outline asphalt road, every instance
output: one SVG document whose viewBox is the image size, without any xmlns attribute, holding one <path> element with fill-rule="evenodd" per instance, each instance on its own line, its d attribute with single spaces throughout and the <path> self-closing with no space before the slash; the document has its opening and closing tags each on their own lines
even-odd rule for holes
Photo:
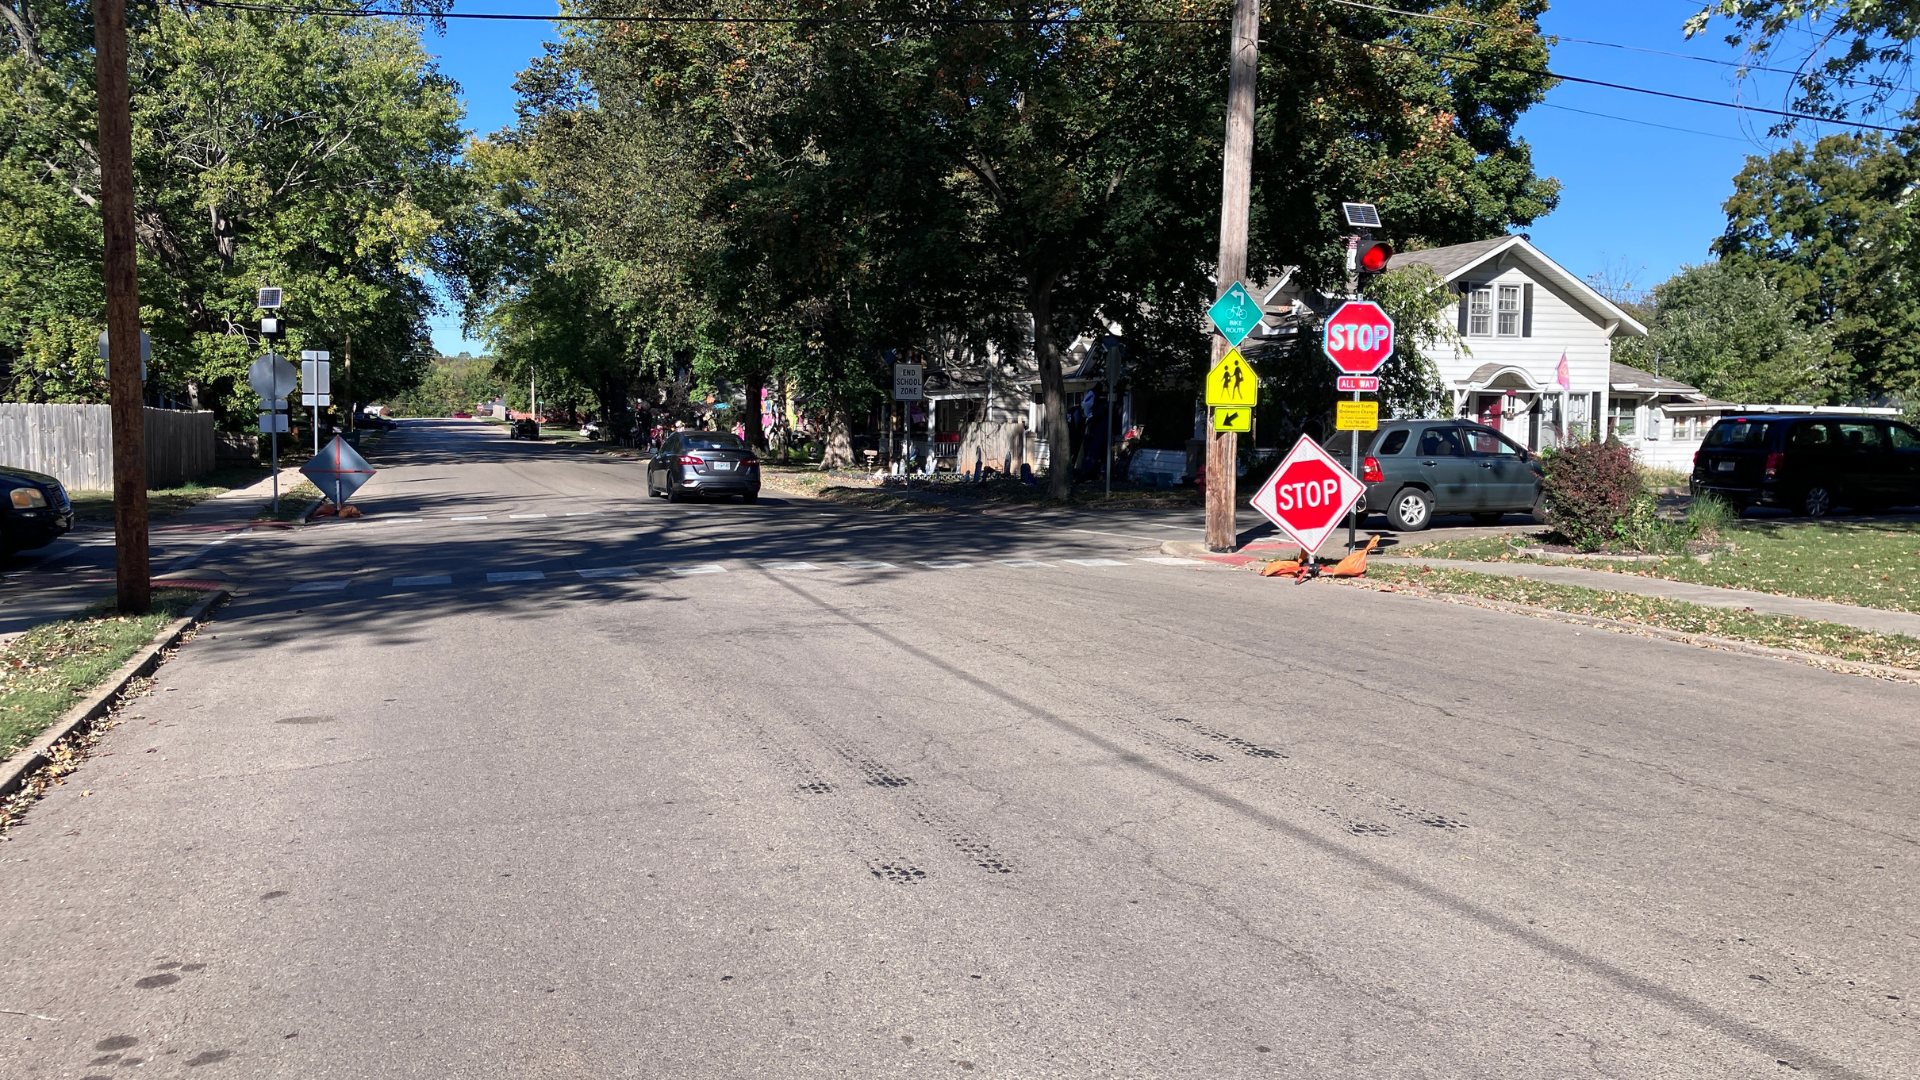
<svg viewBox="0 0 1920 1080">
<path fill-rule="evenodd" d="M 156 689 L 0 846 L 0 1077 L 16 1077 L 1314 1077 L 1913 1077 L 1919 1056 L 1920 688 L 1408 597 L 1155 561 L 1162 516 L 891 516 L 770 498 L 756 507 L 649 503 L 635 465 L 510 442 L 477 426 L 417 425 L 390 438 L 385 471 L 363 494 L 368 520 L 235 539 L 203 560 L 245 591 L 160 673 Z"/>
</svg>

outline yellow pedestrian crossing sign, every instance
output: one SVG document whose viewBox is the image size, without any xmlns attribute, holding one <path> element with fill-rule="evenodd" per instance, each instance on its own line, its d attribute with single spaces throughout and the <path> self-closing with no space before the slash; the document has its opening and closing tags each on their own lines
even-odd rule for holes
<svg viewBox="0 0 1920 1080">
<path fill-rule="evenodd" d="M 1212 409 L 1213 430 L 1217 432 L 1250 432 L 1251 411 L 1249 407 L 1236 407 L 1217 407 Z"/>
<path fill-rule="evenodd" d="M 1257 379 L 1253 370 L 1238 349 L 1229 350 L 1208 374 L 1205 401 L 1209 407 L 1251 407 L 1257 403 Z"/>
</svg>

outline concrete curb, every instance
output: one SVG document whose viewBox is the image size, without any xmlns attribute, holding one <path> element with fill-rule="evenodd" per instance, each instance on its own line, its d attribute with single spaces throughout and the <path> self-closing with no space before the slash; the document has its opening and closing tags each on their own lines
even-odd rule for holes
<svg viewBox="0 0 1920 1080">
<path fill-rule="evenodd" d="M 85 698 L 70 709 L 33 743 L 0 765 L 0 798 L 15 793 L 32 773 L 50 761 L 48 753 L 52 747 L 71 735 L 86 728 L 109 710 L 130 682 L 150 673 L 158 667 L 166 650 L 175 646 L 186 632 L 197 625 L 211 609 L 228 598 L 232 593 L 224 587 L 212 591 L 194 605 L 181 617 L 162 627 L 144 650 L 132 657 Z"/>
<path fill-rule="evenodd" d="M 1831 670 L 1894 681 L 1920 684 L 1920 671 L 1861 661 L 1857 661 L 1709 635 L 1670 630 L 1644 624 L 1566 612 L 1555 609 L 1457 594 L 1438 593 L 1415 586 L 1354 579 L 1334 582 L 1339 585 L 1408 595 L 1416 598 L 1501 611 L 1632 634 L 1659 638 L 1684 644 L 1769 658 L 1801 662 Z"/>
</svg>

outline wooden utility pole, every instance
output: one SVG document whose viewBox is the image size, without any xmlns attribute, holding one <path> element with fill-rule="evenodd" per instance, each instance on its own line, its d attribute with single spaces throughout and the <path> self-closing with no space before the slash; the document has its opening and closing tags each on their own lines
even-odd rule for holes
<svg viewBox="0 0 1920 1080">
<path fill-rule="evenodd" d="M 147 491 L 144 446 L 144 390 L 141 377 L 141 333 L 138 307 L 125 0 L 95 0 L 98 139 L 104 243 L 104 282 L 106 294 L 115 515 L 117 603 L 121 614 L 145 614 L 151 599 Z"/>
<path fill-rule="evenodd" d="M 1216 298 L 1245 276 L 1247 263 L 1255 89 L 1258 55 L 1259 0 L 1235 0 L 1232 17 L 1230 71 L 1223 172 L 1223 186 Z M 1237 544 L 1235 521 L 1237 434 L 1213 431 L 1209 415 L 1206 463 L 1206 544 L 1211 551 L 1231 551 Z M 1229 347 L 1225 339 L 1215 334 L 1208 368 L 1220 361 Z"/>
</svg>

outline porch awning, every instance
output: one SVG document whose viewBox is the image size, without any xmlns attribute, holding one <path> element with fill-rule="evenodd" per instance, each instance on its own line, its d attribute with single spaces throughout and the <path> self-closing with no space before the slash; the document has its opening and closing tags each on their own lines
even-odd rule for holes
<svg viewBox="0 0 1920 1080">
<path fill-rule="evenodd" d="M 1510 389 L 1520 389 L 1535 392 L 1543 392 L 1548 388 L 1537 383 L 1525 369 L 1517 365 L 1493 362 L 1481 365 L 1459 383 L 1462 387 L 1469 390 L 1482 390 L 1491 388 Z M 1493 387 L 1496 380 L 1504 380 L 1501 386 Z"/>
</svg>

